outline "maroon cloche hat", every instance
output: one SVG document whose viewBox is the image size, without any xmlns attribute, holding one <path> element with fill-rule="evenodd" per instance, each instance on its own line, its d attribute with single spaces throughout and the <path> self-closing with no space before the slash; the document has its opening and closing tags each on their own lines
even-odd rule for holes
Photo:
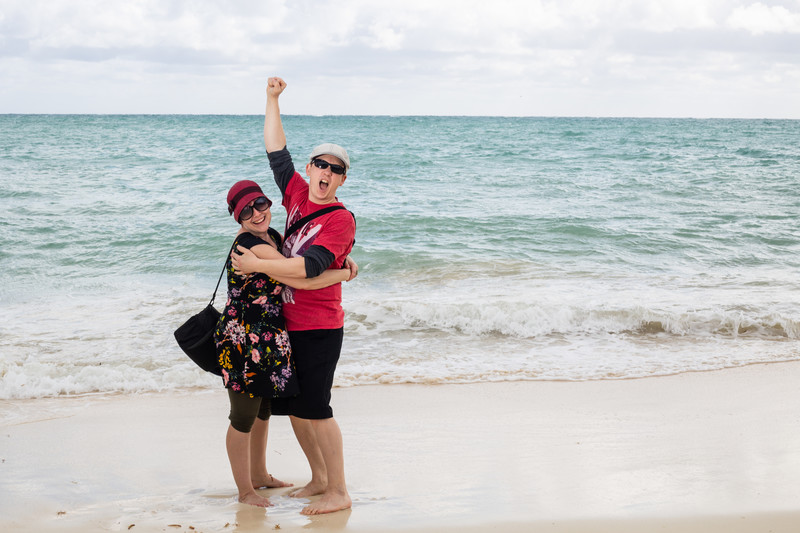
<svg viewBox="0 0 800 533">
<path fill-rule="evenodd" d="M 228 207 L 229 213 L 233 215 L 234 219 L 239 223 L 239 217 L 242 210 L 250 202 L 257 198 L 266 196 L 262 191 L 259 185 L 253 181 L 247 180 L 242 180 L 235 183 L 230 189 L 227 196 Z"/>
</svg>

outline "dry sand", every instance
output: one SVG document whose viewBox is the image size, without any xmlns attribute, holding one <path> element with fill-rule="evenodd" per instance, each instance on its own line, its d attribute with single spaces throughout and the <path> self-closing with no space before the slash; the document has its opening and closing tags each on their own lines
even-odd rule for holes
<svg viewBox="0 0 800 533">
<path fill-rule="evenodd" d="M 800 532 L 800 361 L 648 379 L 586 382 L 528 382 L 438 386 L 386 385 L 334 390 L 334 410 L 344 436 L 348 483 L 354 503 L 352 510 L 310 519 L 299 514 L 304 502 L 287 497 L 285 490 L 263 491 L 276 505 L 266 510 L 239 504 L 225 453 L 227 398 L 223 390 L 137 395 L 90 395 L 81 397 L 0 402 L 0 531 L 226 531 L 305 530 L 365 532 L 389 531 L 632 532 Z M 273 418 L 268 455 L 270 471 L 276 476 L 299 485 L 307 481 L 308 469 L 285 418 Z"/>
</svg>

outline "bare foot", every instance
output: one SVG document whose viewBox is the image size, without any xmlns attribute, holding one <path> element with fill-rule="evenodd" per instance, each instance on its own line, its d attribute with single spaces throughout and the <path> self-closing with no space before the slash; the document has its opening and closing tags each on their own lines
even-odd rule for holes
<svg viewBox="0 0 800 533">
<path fill-rule="evenodd" d="M 272 506 L 271 502 L 266 498 L 259 495 L 254 492 L 243 495 L 240 495 L 238 501 L 243 503 L 260 507 L 268 507 Z"/>
<path fill-rule="evenodd" d="M 305 515 L 314 515 L 331 513 L 351 508 L 352 503 L 349 496 L 345 491 L 344 493 L 329 491 L 324 494 L 322 498 L 304 508 L 301 513 Z"/>
<path fill-rule="evenodd" d="M 307 498 L 325 493 L 326 485 L 312 481 L 307 484 L 306 486 L 291 493 L 291 497 L 298 498 Z"/>
<path fill-rule="evenodd" d="M 267 473 L 265 477 L 253 478 L 251 479 L 254 489 L 273 488 L 291 487 L 294 485 L 292 483 L 288 483 L 278 479 Z"/>
</svg>

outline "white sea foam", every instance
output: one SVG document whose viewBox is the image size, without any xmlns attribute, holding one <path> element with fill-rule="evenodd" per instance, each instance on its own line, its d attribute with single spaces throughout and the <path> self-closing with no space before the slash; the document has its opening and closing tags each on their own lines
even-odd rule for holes
<svg viewBox="0 0 800 533">
<path fill-rule="evenodd" d="M 144 286 L 132 283 L 127 290 L 77 299 L 61 297 L 0 306 L 0 333 L 3 339 L 3 349 L 0 353 L 0 398 L 25 398 L 106 391 L 131 392 L 156 391 L 209 385 L 215 381 L 196 368 L 177 348 L 171 332 L 194 309 L 199 310 L 207 302 L 181 299 L 172 291 L 164 291 L 162 287 Z M 16 319 L 26 313 L 31 313 L 37 317 L 36 321 Z"/>
<path fill-rule="evenodd" d="M 751 303 L 745 308 L 727 308 L 709 297 L 702 308 L 689 306 L 672 292 L 651 289 L 641 301 L 602 282 L 587 278 L 576 281 L 537 280 L 514 285 L 509 279 L 492 289 L 477 290 L 475 286 L 490 286 L 494 280 L 437 281 L 411 294 L 380 284 L 345 285 L 347 315 L 344 348 L 336 379 L 337 386 L 398 383 L 436 383 L 544 379 L 578 380 L 640 377 L 796 358 L 797 321 L 783 311 L 789 302 Z M 2 329 L 4 344 L 0 359 L 0 398 L 24 398 L 105 391 L 135 392 L 219 386 L 219 379 L 196 368 L 176 346 L 171 332 L 184 319 L 204 305 L 207 301 L 183 296 L 188 287 L 169 287 L 130 282 L 126 291 L 100 297 L 25 302 L 0 308 L 0 321 L 6 325 Z M 37 321 L 11 321 L 23 311 L 40 317 Z"/>
<path fill-rule="evenodd" d="M 590 276 L 555 278 L 494 277 L 465 279 L 431 279 L 425 284 L 418 283 L 416 292 L 405 292 L 401 281 L 395 290 L 382 285 L 378 291 L 358 287 L 353 290 L 355 297 L 348 306 L 356 323 L 363 321 L 365 327 L 392 329 L 404 328 L 429 329 L 471 336 L 493 335 L 533 339 L 551 335 L 573 336 L 603 334 L 650 335 L 662 333 L 677 336 L 736 338 L 741 336 L 771 340 L 795 340 L 799 338 L 800 325 L 791 293 L 773 290 L 760 294 L 746 287 L 727 288 L 709 287 L 699 290 L 691 280 L 683 280 L 679 286 L 675 280 L 655 281 L 643 276 L 627 275 L 612 280 Z"/>
</svg>

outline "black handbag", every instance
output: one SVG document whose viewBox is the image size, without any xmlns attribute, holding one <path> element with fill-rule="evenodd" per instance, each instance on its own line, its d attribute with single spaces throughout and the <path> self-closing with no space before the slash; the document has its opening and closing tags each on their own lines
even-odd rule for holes
<svg viewBox="0 0 800 533">
<path fill-rule="evenodd" d="M 210 302 L 202 311 L 194 315 L 174 331 L 175 338 L 180 348 L 203 370 L 221 376 L 222 374 L 219 364 L 219 359 L 213 335 L 218 321 L 221 314 L 213 305 L 220 282 L 226 271 L 230 257 L 230 251 L 219 278 Z"/>
</svg>

